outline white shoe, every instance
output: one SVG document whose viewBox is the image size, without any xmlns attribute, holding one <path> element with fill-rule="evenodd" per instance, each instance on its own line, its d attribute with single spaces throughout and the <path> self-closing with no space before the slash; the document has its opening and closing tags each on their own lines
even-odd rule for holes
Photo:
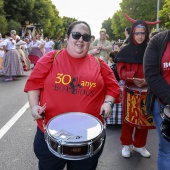
<svg viewBox="0 0 170 170">
<path fill-rule="evenodd" d="M 130 146 L 124 145 L 122 149 L 122 156 L 126 158 L 130 157 Z"/>
<path fill-rule="evenodd" d="M 145 147 L 138 148 L 133 146 L 133 150 L 141 154 L 142 156 L 147 158 L 151 156 L 151 154 L 147 151 Z"/>
</svg>

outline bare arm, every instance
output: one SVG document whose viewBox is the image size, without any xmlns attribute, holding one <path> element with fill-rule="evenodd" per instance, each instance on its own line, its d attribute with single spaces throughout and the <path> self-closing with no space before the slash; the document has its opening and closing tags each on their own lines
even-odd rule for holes
<svg viewBox="0 0 170 170">
<path fill-rule="evenodd" d="M 45 110 L 46 106 L 46 105 L 42 107 L 42 106 L 39 105 L 40 90 L 31 90 L 33 91 L 28 91 L 28 98 L 31 109 L 31 113 L 33 118 L 36 120 L 42 118 L 41 113 Z"/>
<path fill-rule="evenodd" d="M 101 105 L 100 114 L 103 114 L 103 110 L 104 112 L 104 117 L 105 119 L 110 117 L 110 116 L 112 112 L 112 108 L 110 104 L 108 103 L 106 103 L 104 102 L 102 106 Z M 115 102 L 115 98 L 113 98 L 113 97 L 109 95 L 105 95 L 105 101 L 106 101 L 110 101 L 114 103 Z"/>
</svg>

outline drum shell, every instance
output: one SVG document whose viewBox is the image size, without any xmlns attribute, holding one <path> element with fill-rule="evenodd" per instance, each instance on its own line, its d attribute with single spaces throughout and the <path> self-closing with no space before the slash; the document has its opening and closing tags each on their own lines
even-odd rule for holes
<svg viewBox="0 0 170 170">
<path fill-rule="evenodd" d="M 148 115 L 147 116 L 146 109 L 146 99 L 147 89 L 146 87 L 140 88 L 132 86 L 126 88 L 126 101 L 125 108 L 126 106 L 125 113 L 125 119 L 126 123 L 127 123 L 132 126 L 141 129 L 155 129 L 155 128 L 152 116 Z"/>
<path fill-rule="evenodd" d="M 69 142 L 60 146 L 60 142 L 55 140 L 54 138 L 48 136 L 48 143 L 49 147 L 53 150 L 53 152 L 55 155 L 64 159 L 71 160 L 78 160 L 85 159 L 93 155 L 89 155 L 90 145 L 91 144 L 93 148 L 95 155 L 99 150 L 101 146 L 102 142 L 102 140 L 101 135 L 100 135 L 94 139 L 90 141 L 79 143 L 78 144 Z M 61 155 L 59 155 L 58 151 L 58 147 L 61 147 Z"/>
<path fill-rule="evenodd" d="M 162 119 L 163 119 L 161 124 L 160 127 L 162 136 L 169 142 L 170 142 L 170 118 L 167 114 L 167 111 L 170 110 L 170 109 L 166 108 L 164 108 L 162 114 Z"/>
<path fill-rule="evenodd" d="M 51 135 L 48 129 L 48 127 L 46 131 L 46 140 L 49 150 L 56 156 L 64 159 L 71 160 L 80 160 L 85 159 L 92 156 L 97 153 L 100 149 L 102 145 L 104 138 L 104 133 L 103 126 L 100 134 L 94 138 L 86 141 L 78 142 L 62 142 Z M 101 125 L 103 124 L 100 121 Z M 70 113 L 65 113 L 68 114 Z"/>
</svg>

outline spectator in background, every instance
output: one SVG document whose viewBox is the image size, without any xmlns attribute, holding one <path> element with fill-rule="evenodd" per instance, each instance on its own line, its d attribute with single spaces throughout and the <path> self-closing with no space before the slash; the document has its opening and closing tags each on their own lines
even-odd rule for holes
<svg viewBox="0 0 170 170">
<path fill-rule="evenodd" d="M 115 76 L 118 82 L 120 81 L 120 80 L 119 76 L 117 72 L 117 67 L 115 62 L 114 64 L 114 60 L 118 52 L 119 51 L 113 51 L 115 52 L 110 52 L 109 56 L 109 60 L 111 64 L 110 67 L 114 73 Z"/>
<path fill-rule="evenodd" d="M 61 48 L 60 44 L 60 40 L 56 40 L 55 42 L 54 49 L 56 50 L 60 50 Z"/>
<path fill-rule="evenodd" d="M 128 44 L 129 42 L 129 36 L 131 31 L 131 27 L 126 27 L 125 29 L 125 33 L 124 31 L 125 35 L 126 39 L 125 38 L 124 44 Z"/>
<path fill-rule="evenodd" d="M 92 49 L 93 45 L 93 43 L 95 40 L 95 36 L 93 35 L 92 34 L 90 43 L 89 52 L 87 53 L 94 55 L 95 54 L 95 50 Z M 93 53 L 93 51 L 94 51 L 94 52 Z"/>
<path fill-rule="evenodd" d="M 30 44 L 30 47 L 31 49 L 28 57 L 31 62 L 31 64 L 34 64 L 35 65 L 39 59 L 43 56 L 43 54 L 41 50 L 42 44 L 39 40 L 38 41 L 35 34 L 32 38 L 32 40 Z"/>
<path fill-rule="evenodd" d="M 2 38 L 2 34 L 0 32 L 0 42 L 4 41 L 4 38 Z"/>
<path fill-rule="evenodd" d="M 2 63 L 4 54 L 3 43 L 1 39 L 0 42 L 0 71 L 2 68 Z"/>
<path fill-rule="evenodd" d="M 5 35 L 5 39 L 3 43 L 3 48 L 5 52 L 4 58 L 3 61 L 3 66 L 2 73 L 6 76 L 5 81 L 13 81 L 15 78 L 15 76 L 22 75 L 24 74 L 23 69 L 19 54 L 17 50 L 16 49 L 15 44 L 16 44 L 15 40 L 10 38 L 10 34 L 8 31 Z"/>
<path fill-rule="evenodd" d="M 11 30 L 10 34 L 13 39 L 14 39 L 16 43 L 20 41 L 20 37 L 17 35 L 15 30 Z"/>
<path fill-rule="evenodd" d="M 110 42 L 110 40 L 109 42 L 106 38 L 106 29 L 102 28 L 100 31 L 100 38 L 96 39 L 93 43 L 93 45 L 92 49 L 98 49 L 96 50 L 96 54 L 94 54 L 94 55 L 100 58 L 106 62 L 107 64 L 108 62 L 109 54 L 112 50 L 112 46 Z"/>
<path fill-rule="evenodd" d="M 106 34 L 106 40 L 109 40 L 109 36 L 110 35 Z"/>
<path fill-rule="evenodd" d="M 54 47 L 54 42 L 53 41 L 48 38 L 50 37 L 46 37 L 45 40 L 45 47 L 46 53 L 52 51 Z"/>
<path fill-rule="evenodd" d="M 114 51 L 120 52 L 119 51 L 121 50 L 121 46 L 124 44 L 121 42 L 116 42 L 114 45 Z"/>
<path fill-rule="evenodd" d="M 29 38 L 25 38 L 26 45 L 25 46 L 25 52 L 26 56 L 28 56 L 30 51 L 31 50 L 30 45 L 31 42 Z"/>
</svg>

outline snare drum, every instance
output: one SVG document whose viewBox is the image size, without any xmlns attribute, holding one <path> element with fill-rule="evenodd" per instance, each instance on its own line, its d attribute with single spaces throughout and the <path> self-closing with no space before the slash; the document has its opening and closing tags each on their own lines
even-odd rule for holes
<svg viewBox="0 0 170 170">
<path fill-rule="evenodd" d="M 57 116 L 50 120 L 46 127 L 45 132 L 45 136 L 48 147 L 51 152 L 56 156 L 64 159 L 71 160 L 79 160 L 87 158 L 92 156 L 97 153 L 100 149 L 102 145 L 104 138 L 104 128 L 102 122 L 95 117 L 91 115 L 85 113 L 77 112 L 68 112 L 70 113 L 65 113 Z"/>
<path fill-rule="evenodd" d="M 169 142 L 170 142 L 170 106 L 165 106 L 164 110 L 163 108 L 162 117 L 163 120 L 160 127 L 161 129 L 161 133 L 164 138 Z"/>
<path fill-rule="evenodd" d="M 152 116 L 148 115 L 147 116 L 146 109 L 146 99 L 147 87 L 144 87 L 140 88 L 131 86 L 126 88 L 126 102 L 125 119 L 127 123 L 135 127 L 142 129 L 153 129 L 155 128 Z"/>
</svg>

